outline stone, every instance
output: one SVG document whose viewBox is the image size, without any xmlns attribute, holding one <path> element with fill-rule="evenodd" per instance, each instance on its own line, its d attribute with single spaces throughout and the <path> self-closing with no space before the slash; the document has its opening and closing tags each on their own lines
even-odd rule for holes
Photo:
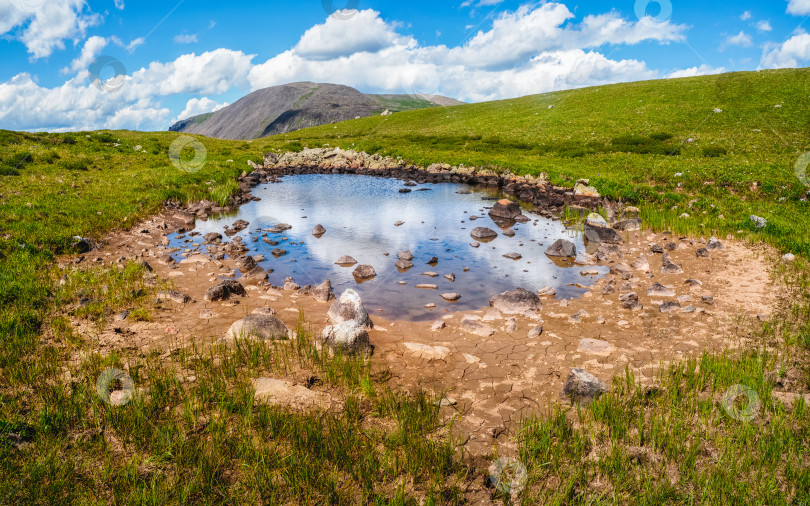
<svg viewBox="0 0 810 506">
<path fill-rule="evenodd" d="M 755 215 L 751 215 L 749 218 L 750 220 L 754 225 L 757 229 L 761 229 L 767 226 L 767 220 L 764 218 Z"/>
<path fill-rule="evenodd" d="M 294 281 L 292 277 L 287 277 L 283 286 L 283 290 L 290 291 L 295 291 L 300 289 L 302 287 L 296 283 Z"/>
<path fill-rule="evenodd" d="M 357 264 L 357 259 L 356 261 L 353 257 L 346 255 L 344 255 L 339 258 L 336 262 L 337 265 L 344 266 L 351 266 Z"/>
<path fill-rule="evenodd" d="M 438 286 L 434 284 L 417 284 L 414 286 L 418 289 L 438 289 Z"/>
<path fill-rule="evenodd" d="M 504 292 L 491 298 L 489 302 L 491 306 L 504 314 L 520 314 L 529 311 L 539 311 L 543 308 L 538 295 L 522 288 L 517 288 L 515 290 Z"/>
<path fill-rule="evenodd" d="M 608 390 L 607 386 L 603 383 L 594 375 L 580 368 L 575 368 L 570 371 L 564 384 L 561 394 L 562 397 L 566 397 L 575 402 L 583 401 L 589 402 Z"/>
<path fill-rule="evenodd" d="M 521 208 L 516 202 L 505 199 L 501 199 L 496 202 L 489 211 L 488 213 L 490 217 L 511 220 L 522 214 Z"/>
<path fill-rule="evenodd" d="M 618 232 L 611 227 L 609 225 L 601 215 L 595 213 L 591 213 L 586 220 L 585 225 L 585 237 L 589 242 L 615 244 L 621 244 L 623 241 Z"/>
<path fill-rule="evenodd" d="M 549 286 L 547 286 L 538 290 L 538 296 L 542 297 L 546 297 L 547 296 L 551 297 L 556 295 L 556 291 L 553 287 Z"/>
<path fill-rule="evenodd" d="M 579 342 L 577 350 L 578 353 L 585 353 L 607 357 L 616 350 L 616 347 L 611 344 L 607 341 L 589 338 L 582 338 Z"/>
<path fill-rule="evenodd" d="M 576 257 L 576 245 L 570 241 L 563 239 L 559 239 L 546 249 L 545 254 L 551 257 Z"/>
<path fill-rule="evenodd" d="M 327 318 L 330 323 L 337 324 L 350 321 L 368 328 L 374 327 L 368 314 L 358 293 L 352 289 L 346 289 L 341 296 L 333 302 L 327 314 Z"/>
<path fill-rule="evenodd" d="M 250 314 L 232 324 L 226 336 L 228 338 L 239 338 L 254 337 L 265 341 L 276 340 L 284 340 L 293 338 L 294 334 L 282 321 L 273 315 L 261 314 Z"/>
<path fill-rule="evenodd" d="M 662 254 L 664 251 L 662 247 L 658 244 L 652 244 L 650 247 L 650 252 L 653 253 Z"/>
<path fill-rule="evenodd" d="M 445 328 L 446 324 L 444 320 L 435 320 L 431 325 L 431 331 L 436 332 Z"/>
<path fill-rule="evenodd" d="M 266 280 L 268 276 L 267 272 L 260 266 L 256 262 L 254 258 L 248 255 L 246 255 L 237 259 L 236 263 L 239 270 L 241 271 L 244 278 L 252 280 Z"/>
<path fill-rule="evenodd" d="M 414 264 L 409 260 L 403 259 L 399 259 L 395 264 L 396 267 L 401 271 L 405 271 L 413 267 Z"/>
<path fill-rule="evenodd" d="M 404 342 L 403 346 L 415 355 L 426 360 L 444 360 L 450 352 L 449 348 L 442 346 L 432 346 L 420 343 Z"/>
<path fill-rule="evenodd" d="M 335 297 L 333 296 L 331 283 L 329 279 L 328 279 L 312 288 L 309 293 L 316 301 L 323 302 L 327 302 Z"/>
<path fill-rule="evenodd" d="M 353 271 L 353 276 L 358 280 L 368 280 L 376 277 L 376 273 L 372 265 L 358 265 Z"/>
<path fill-rule="evenodd" d="M 633 273 L 629 266 L 623 263 L 618 263 L 610 266 L 610 273 L 619 276 L 624 280 L 628 280 L 633 277 Z"/>
<path fill-rule="evenodd" d="M 222 234 L 215 232 L 212 232 L 208 233 L 203 236 L 205 243 L 220 243 L 222 240 Z"/>
<path fill-rule="evenodd" d="M 655 283 L 649 287 L 646 292 L 648 296 L 657 297 L 675 297 L 675 291 L 670 287 L 665 286 L 659 283 Z"/>
<path fill-rule="evenodd" d="M 400 251 L 397 255 L 398 259 L 403 260 L 412 261 L 414 258 L 413 254 L 408 250 Z"/>
<path fill-rule="evenodd" d="M 684 272 L 681 267 L 675 264 L 671 261 L 666 253 L 662 257 L 662 266 L 660 272 L 663 274 L 680 274 Z"/>
<path fill-rule="evenodd" d="M 238 232 L 243 230 L 247 228 L 249 226 L 249 222 L 245 221 L 246 220 L 239 219 L 234 222 L 231 226 L 231 230 Z"/>
<path fill-rule="evenodd" d="M 700 248 L 696 250 L 696 256 L 699 258 L 708 258 L 710 257 L 710 253 L 708 249 L 706 248 Z"/>
<path fill-rule="evenodd" d="M 541 336 L 541 335 L 543 331 L 543 325 L 538 325 L 536 326 L 531 328 L 526 336 L 530 339 L 535 339 Z"/>
<path fill-rule="evenodd" d="M 715 237 L 711 237 L 707 243 L 706 248 L 711 251 L 716 250 L 720 250 L 724 248 L 723 244 Z"/>
<path fill-rule="evenodd" d="M 469 244 L 474 248 L 478 248 L 480 245 L 481 244 L 475 241 L 473 241 Z"/>
<path fill-rule="evenodd" d="M 228 300 L 231 295 L 246 296 L 246 292 L 243 286 L 238 282 L 234 280 L 224 280 L 219 283 L 209 288 L 206 292 L 204 299 L 210 302 L 224 300 Z"/>
<path fill-rule="evenodd" d="M 393 225 L 398 227 L 404 224 L 404 222 L 402 221 L 398 221 L 394 223 L 395 224 Z"/>
<path fill-rule="evenodd" d="M 494 239 L 498 234 L 493 230 L 489 228 L 485 227 L 477 227 L 472 230 L 471 235 L 474 239 L 481 241 L 485 241 Z"/>
<path fill-rule="evenodd" d="M 292 408 L 301 411 L 307 411 L 315 409 L 327 409 L 331 404 L 331 398 L 327 393 L 313 391 L 301 385 L 296 385 L 288 381 L 272 378 L 262 377 L 253 381 L 254 391 L 254 403 L 268 404 Z"/>
<path fill-rule="evenodd" d="M 461 297 L 461 295 L 457 293 L 444 293 L 440 295 L 444 300 L 452 302 L 458 301 Z"/>
<path fill-rule="evenodd" d="M 424 272 L 420 275 L 431 277 L 435 277 L 434 278 L 439 276 L 438 273 L 432 272 Z"/>
<path fill-rule="evenodd" d="M 599 198 L 600 196 L 599 192 L 594 187 L 589 185 L 589 179 L 579 179 L 574 186 L 574 194 L 583 196 Z"/>
<path fill-rule="evenodd" d="M 659 311 L 662 313 L 667 313 L 672 311 L 676 309 L 680 309 L 681 307 L 680 303 L 673 301 L 667 301 L 659 306 Z"/>
<path fill-rule="evenodd" d="M 512 252 L 510 253 L 504 254 L 503 257 L 516 261 L 521 259 L 522 255 L 516 252 Z"/>
<path fill-rule="evenodd" d="M 714 303 L 714 297 L 710 296 L 702 296 L 702 302 L 708 305 L 710 305 Z"/>
<path fill-rule="evenodd" d="M 280 248 L 276 248 L 271 251 L 271 253 L 274 257 L 278 258 L 282 256 L 285 256 L 288 252 L 285 250 Z"/>
<path fill-rule="evenodd" d="M 796 258 L 796 256 L 795 255 L 791 253 L 787 253 L 781 257 L 783 262 L 788 263 L 794 262 Z"/>
<path fill-rule="evenodd" d="M 451 273 L 443 276 L 449 281 L 452 282 L 456 281 L 455 280 L 455 274 Z"/>
<path fill-rule="evenodd" d="M 166 301 L 170 301 L 178 303 L 185 303 L 192 302 L 192 298 L 188 295 L 178 291 L 174 290 L 161 290 L 157 292 L 156 300 L 159 302 Z"/>
<path fill-rule="evenodd" d="M 483 337 L 488 337 L 494 334 L 495 330 L 491 327 L 482 323 L 475 319 L 470 317 L 470 315 L 463 315 L 461 323 L 461 327 L 465 332 Z"/>
<path fill-rule="evenodd" d="M 636 231 L 641 229 L 641 225 L 642 223 L 640 219 L 635 218 L 633 219 L 628 219 L 616 222 L 613 226 L 613 228 L 622 231 Z"/>
<path fill-rule="evenodd" d="M 326 233 L 326 229 L 321 225 L 319 224 L 314 227 L 312 233 L 314 236 L 319 237 Z"/>
<path fill-rule="evenodd" d="M 323 330 L 320 337 L 322 343 L 329 347 L 334 352 L 339 352 L 348 354 L 367 353 L 370 347 L 369 337 L 367 327 L 363 324 L 353 320 L 348 320 L 340 323 L 326 326 Z"/>
</svg>

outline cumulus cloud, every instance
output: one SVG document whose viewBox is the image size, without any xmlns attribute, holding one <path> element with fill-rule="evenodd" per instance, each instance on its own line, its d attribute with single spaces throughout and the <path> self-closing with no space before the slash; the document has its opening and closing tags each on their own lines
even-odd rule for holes
<svg viewBox="0 0 810 506">
<path fill-rule="evenodd" d="M 203 96 L 202 98 L 193 98 L 188 101 L 184 110 L 171 120 L 172 123 L 198 115 L 217 111 L 229 105 L 227 102 L 220 103 Z"/>
<path fill-rule="evenodd" d="M 91 36 L 85 43 L 79 56 L 72 61 L 70 68 L 63 69 L 63 73 L 66 73 L 70 71 L 77 72 L 86 69 L 90 64 L 101 52 L 107 46 L 107 41 L 105 38 L 97 36 Z"/>
<path fill-rule="evenodd" d="M 87 28 L 99 24 L 102 18 L 88 11 L 84 0 L 49 0 L 41 3 L 34 3 L 3 1 L 0 5 L 0 33 L 7 34 L 13 31 L 13 36 L 25 44 L 32 59 L 48 57 L 57 49 L 65 49 L 64 40 L 80 40 L 84 38 Z"/>
<path fill-rule="evenodd" d="M 761 66 L 767 68 L 793 68 L 800 67 L 802 62 L 806 62 L 810 61 L 810 34 L 802 32 L 793 36 L 781 44 L 767 44 L 761 62 Z"/>
<path fill-rule="evenodd" d="M 787 13 L 794 15 L 801 16 L 810 14 L 810 0 L 789 0 L 788 2 Z"/>
<path fill-rule="evenodd" d="M 726 72 L 726 68 L 720 67 L 716 68 L 706 64 L 698 66 L 674 71 L 665 76 L 668 78 L 679 78 L 700 76 L 718 74 Z"/>
<path fill-rule="evenodd" d="M 237 51 L 220 49 L 198 55 L 184 55 L 168 63 L 155 62 L 124 77 L 122 86 L 114 91 L 106 91 L 90 82 L 90 77 L 85 70 L 58 87 L 48 88 L 39 86 L 28 73 L 23 73 L 0 85 L 0 124 L 3 128 L 19 130 L 46 130 L 118 128 L 161 130 L 167 126 L 170 111 L 158 103 L 161 96 L 184 94 L 218 94 L 233 88 L 247 85 L 247 76 L 253 56 Z"/>
<path fill-rule="evenodd" d="M 744 21 L 751 19 L 752 15 L 750 11 L 745 11 L 740 15 L 740 19 Z"/>
<path fill-rule="evenodd" d="M 749 47 L 753 45 L 752 37 L 743 31 L 741 31 L 737 34 L 726 38 L 726 43 L 729 45 L 734 45 L 742 47 Z"/>
<path fill-rule="evenodd" d="M 772 31 L 772 27 L 769 21 L 765 20 L 761 20 L 757 22 L 755 26 L 758 31 L 764 32 L 768 32 Z"/>
<path fill-rule="evenodd" d="M 125 7 L 124 0 L 114 0 L 114 2 L 116 9 L 120 10 L 124 10 Z"/>
<path fill-rule="evenodd" d="M 314 26 L 306 31 L 296 46 L 295 51 L 303 57 L 315 60 L 331 59 L 349 55 L 359 52 L 376 52 L 393 43 L 397 38 L 396 33 L 379 17 L 377 12 L 372 10 L 363 10 L 348 18 L 344 19 L 334 16 L 329 16 L 324 24 Z"/>
</svg>

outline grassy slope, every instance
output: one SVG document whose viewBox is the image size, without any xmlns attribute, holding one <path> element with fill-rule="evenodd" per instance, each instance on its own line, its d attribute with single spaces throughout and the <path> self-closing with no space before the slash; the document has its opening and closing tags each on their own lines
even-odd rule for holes
<svg viewBox="0 0 810 506">
<path fill-rule="evenodd" d="M 472 479 L 482 484 L 485 470 L 471 470 L 454 459 L 429 402 L 392 396 L 360 363 L 325 360 L 308 348 L 192 351 L 169 362 L 153 357 L 87 355 L 82 361 L 68 360 L 93 345 L 67 325 L 63 312 L 84 296 L 99 300 L 83 316 L 94 321 L 127 306 L 148 319 L 153 299 L 136 264 L 123 270 L 90 268 L 70 274 L 64 287 L 54 281 L 65 272 L 52 266 L 54 256 L 67 251 L 73 235 L 101 235 L 156 211 L 165 199 L 226 201 L 235 187 L 232 179 L 263 152 L 300 137 L 305 145 L 338 144 L 372 147 L 425 163 L 440 161 L 511 168 L 514 172 L 547 171 L 554 182 L 570 184 L 575 177 L 591 177 L 605 194 L 644 203 L 646 217 L 684 229 L 748 230 L 747 214 L 756 213 L 772 220 L 759 235 L 767 241 L 806 253 L 808 212 L 798 198 L 805 190 L 792 173 L 796 154 L 808 148 L 807 71 L 783 71 L 603 87 L 486 104 L 418 111 L 365 119 L 252 142 L 201 139 L 208 151 L 207 165 L 192 175 L 171 167 L 166 152 L 177 133 L 18 134 L 0 131 L 0 172 L 20 174 L 0 178 L 0 435 L 19 433 L 29 437 L 33 446 L 18 449 L 0 437 L 0 502 L 245 502 L 307 500 L 351 502 L 396 494 L 453 502 Z M 742 354 L 703 357 L 699 370 L 687 362 L 662 373 L 660 390 L 648 391 L 626 382 L 589 408 L 528 422 L 519 433 L 520 457 L 530 471 L 525 502 L 719 503 L 724 502 L 810 503 L 810 411 L 802 405 L 791 412 L 771 403 L 769 372 L 787 373 L 799 366 L 798 389 L 810 387 L 806 367 L 810 335 L 810 295 L 807 264 L 802 260 L 785 274 L 793 297 L 781 316 L 763 327 L 742 324 L 737 334 L 756 343 Z M 354 398 L 347 413 L 328 418 L 290 416 L 276 409 L 252 409 L 247 379 L 263 374 L 283 374 L 289 364 L 305 367 Z M 103 368 L 131 361 L 138 386 L 150 387 L 154 394 L 118 410 L 102 403 L 94 392 L 94 380 Z M 718 397 L 737 382 L 753 387 L 764 401 L 759 417 L 745 424 L 725 416 Z M 678 156 L 618 153 L 610 146 L 617 136 L 665 131 L 667 151 L 691 137 Z M 728 156 L 705 158 L 701 150 L 712 142 L 726 147 Z M 172 380 L 178 372 L 206 379 L 191 387 Z M 688 211 L 697 219 L 676 219 L 692 198 L 702 207 Z M 779 352 L 763 352 L 763 344 L 776 342 Z M 761 190 L 748 188 L 755 179 Z"/>
<path fill-rule="evenodd" d="M 767 218 L 770 225 L 759 234 L 785 250 L 810 254 L 810 204 L 799 200 L 809 189 L 794 174 L 798 157 L 810 149 L 810 69 L 743 73 L 615 85 L 545 94 L 504 101 L 405 112 L 386 117 L 371 117 L 264 139 L 271 146 L 282 147 L 285 141 L 298 140 L 311 148 L 329 144 L 397 154 L 422 165 L 437 162 L 502 168 L 520 174 L 546 172 L 553 183 L 569 186 L 579 177 L 590 178 L 605 196 L 643 205 L 650 218 L 689 231 L 724 232 L 753 231 L 747 216 L 754 214 Z M 658 133 L 673 135 L 663 146 L 680 149 L 680 155 L 626 153 L 613 140 L 626 135 L 645 136 Z M 728 154 L 708 157 L 704 149 L 723 148 Z M 676 218 L 685 212 L 692 216 L 678 224 Z"/>
</svg>

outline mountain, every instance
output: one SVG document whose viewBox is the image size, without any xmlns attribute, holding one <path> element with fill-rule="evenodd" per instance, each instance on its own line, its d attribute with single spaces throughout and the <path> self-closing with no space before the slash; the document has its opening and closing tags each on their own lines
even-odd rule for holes
<svg viewBox="0 0 810 506">
<path fill-rule="evenodd" d="M 170 127 L 170 131 L 198 134 L 223 139 L 252 139 L 363 117 L 378 115 L 387 110 L 393 112 L 451 105 L 458 105 L 464 103 L 450 98 L 433 95 L 375 95 L 365 94 L 348 86 L 307 82 L 300 82 L 271 87 L 255 91 L 232 104 L 215 112 L 191 117 L 177 122 Z"/>
</svg>

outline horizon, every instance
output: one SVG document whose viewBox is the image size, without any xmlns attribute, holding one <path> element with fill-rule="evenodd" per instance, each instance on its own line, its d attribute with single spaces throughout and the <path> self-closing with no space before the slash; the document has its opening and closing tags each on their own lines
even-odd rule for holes
<svg viewBox="0 0 810 506">
<path fill-rule="evenodd" d="M 471 103 L 619 83 L 768 69 L 805 67 L 810 59 L 810 35 L 803 29 L 810 13 L 810 0 L 706 6 L 694 1 L 643 0 L 619 2 L 606 6 L 591 1 L 523 2 L 504 0 L 470 0 L 441 5 L 413 2 L 407 5 L 358 2 L 311 2 L 299 4 L 243 2 L 226 8 L 206 2 L 172 4 L 170 9 L 155 2 L 60 0 L 1 0 L 0 5 L 4 67 L 0 82 L 0 129 L 55 132 L 104 129 L 165 130 L 176 121 L 219 110 L 257 89 L 303 81 L 344 85 L 371 94 L 440 95 Z M 271 37 L 244 36 L 268 31 L 272 27 Z"/>
</svg>

